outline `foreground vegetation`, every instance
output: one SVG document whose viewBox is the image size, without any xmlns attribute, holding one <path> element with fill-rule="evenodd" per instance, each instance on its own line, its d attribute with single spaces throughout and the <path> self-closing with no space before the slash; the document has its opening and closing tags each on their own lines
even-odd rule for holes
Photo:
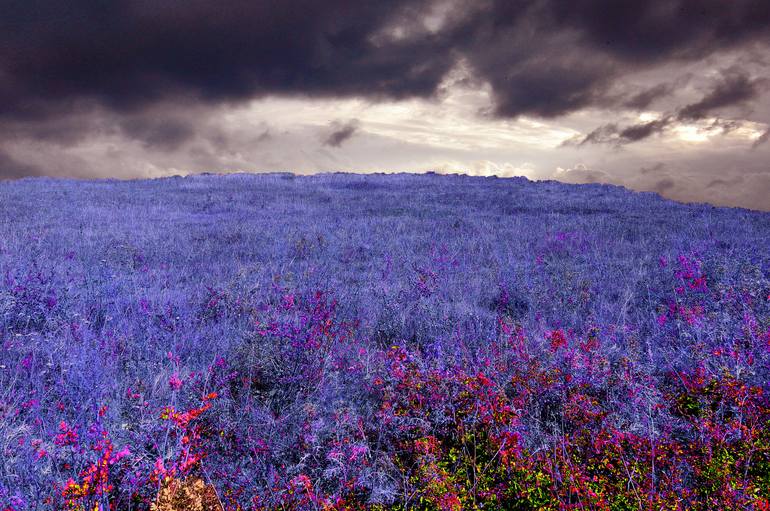
<svg viewBox="0 0 770 511">
<path fill-rule="evenodd" d="M 76 182 L 39 179 L 0 184 L 0 450 L 0 509 L 146 509 L 507 510 L 770 509 L 770 214 L 676 204 L 650 194 L 633 194 L 619 188 L 449 176 L 267 176 L 207 176 L 131 182 Z"/>
</svg>

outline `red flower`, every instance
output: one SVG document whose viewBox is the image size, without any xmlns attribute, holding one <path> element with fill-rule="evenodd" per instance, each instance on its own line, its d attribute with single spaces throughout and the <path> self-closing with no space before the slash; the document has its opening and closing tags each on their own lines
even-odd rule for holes
<svg viewBox="0 0 770 511">
<path fill-rule="evenodd" d="M 550 348 L 552 352 L 556 352 L 560 348 L 567 347 L 568 343 L 567 337 L 562 330 L 554 330 L 547 336 L 550 340 Z"/>
</svg>

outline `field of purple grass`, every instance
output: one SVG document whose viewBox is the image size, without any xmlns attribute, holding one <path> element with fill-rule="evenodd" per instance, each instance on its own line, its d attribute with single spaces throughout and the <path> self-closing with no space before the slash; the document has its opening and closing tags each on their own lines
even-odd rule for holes
<svg viewBox="0 0 770 511">
<path fill-rule="evenodd" d="M 438 175 L 236 175 L 133 181 L 74 181 L 39 178 L 0 183 L 0 510 L 177 510 L 170 495 L 205 487 L 202 510 L 617 510 L 770 509 L 770 213 L 677 203 L 611 186 Z"/>
</svg>

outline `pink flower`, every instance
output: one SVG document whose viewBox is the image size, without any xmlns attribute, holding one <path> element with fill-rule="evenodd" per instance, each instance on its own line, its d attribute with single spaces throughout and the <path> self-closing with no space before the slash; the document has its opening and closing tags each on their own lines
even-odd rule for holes
<svg viewBox="0 0 770 511">
<path fill-rule="evenodd" d="M 54 439 L 54 443 L 59 446 L 76 445 L 78 441 L 77 429 L 73 428 L 64 421 L 60 421 L 59 428 L 60 432 Z"/>
<path fill-rule="evenodd" d="M 123 449 L 114 454 L 110 461 L 110 463 L 114 463 L 125 457 L 130 455 L 130 451 L 128 447 L 124 447 Z"/>
<path fill-rule="evenodd" d="M 174 391 L 178 390 L 182 387 L 183 383 L 181 379 L 179 378 L 178 373 L 174 372 L 169 379 L 169 385 Z"/>
</svg>

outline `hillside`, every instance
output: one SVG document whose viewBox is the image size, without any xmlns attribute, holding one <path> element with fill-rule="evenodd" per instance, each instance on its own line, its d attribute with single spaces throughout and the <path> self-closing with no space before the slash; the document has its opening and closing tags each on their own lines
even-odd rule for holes
<svg viewBox="0 0 770 511">
<path fill-rule="evenodd" d="M 0 446 L 0 509 L 146 509 L 171 482 L 206 481 L 225 509 L 637 509 L 644 504 L 656 509 L 770 508 L 770 213 L 674 202 L 613 186 L 438 175 L 236 175 L 131 181 L 76 181 L 42 178 L 0 182 Z"/>
</svg>

